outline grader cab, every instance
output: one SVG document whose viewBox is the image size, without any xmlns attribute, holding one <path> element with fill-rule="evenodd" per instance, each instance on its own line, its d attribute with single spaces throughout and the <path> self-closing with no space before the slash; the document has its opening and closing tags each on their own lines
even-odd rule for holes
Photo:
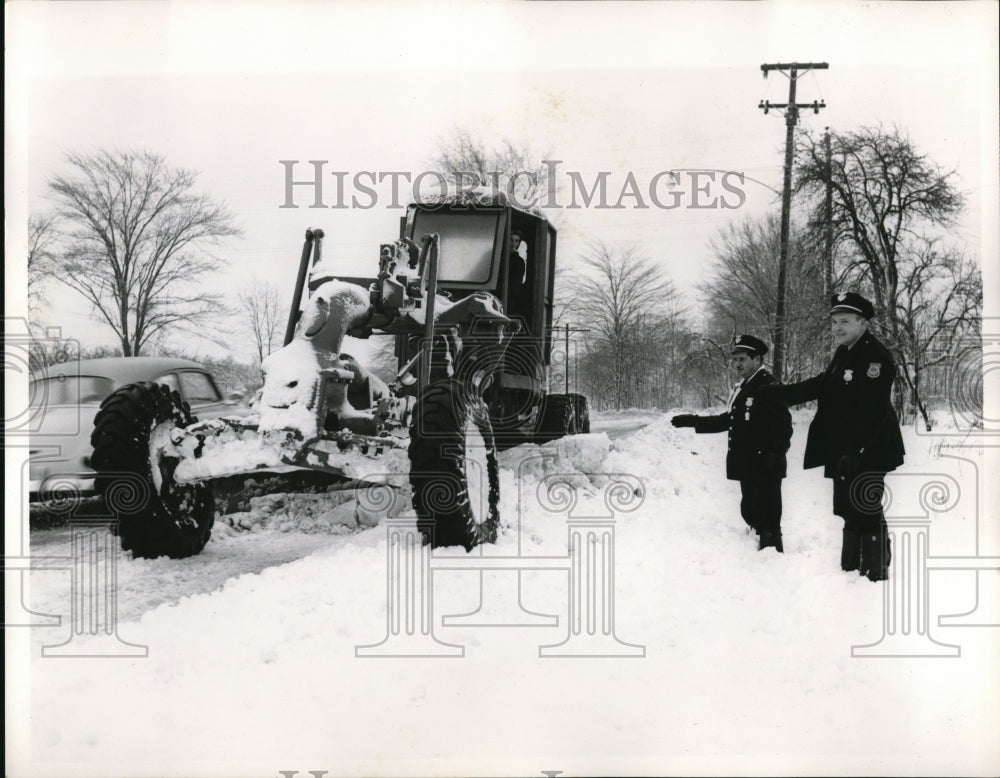
<svg viewBox="0 0 1000 778">
<path fill-rule="evenodd" d="M 590 430 L 586 401 L 581 395 L 548 394 L 547 387 L 552 351 L 552 314 L 556 232 L 542 215 L 514 208 L 501 194 L 463 192 L 461 196 L 409 206 L 398 239 L 381 246 L 376 278 L 348 277 L 322 255 L 322 231 L 307 230 L 283 347 L 264 360 L 265 382 L 250 416 L 196 421 L 180 397 L 165 386 L 138 383 L 118 390 L 103 402 L 92 436 L 97 489 L 117 518 L 122 547 L 141 557 L 182 557 L 199 553 L 208 541 L 214 519 L 213 481 L 234 476 L 315 470 L 341 480 L 344 488 L 366 488 L 375 483 L 407 491 L 428 542 L 435 546 L 461 545 L 467 548 L 495 540 L 498 524 L 499 477 L 496 450 Z M 344 336 L 392 336 L 398 371 L 391 383 L 380 380 L 342 350 Z M 385 473 L 403 469 L 395 479 Z"/>
</svg>

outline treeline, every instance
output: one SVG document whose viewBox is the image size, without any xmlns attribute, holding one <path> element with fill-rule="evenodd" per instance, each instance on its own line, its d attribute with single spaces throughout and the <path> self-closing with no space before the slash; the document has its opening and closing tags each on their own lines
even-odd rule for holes
<svg viewBox="0 0 1000 778">
<path fill-rule="evenodd" d="M 830 294 L 848 290 L 859 291 L 874 302 L 877 314 L 870 326 L 892 351 L 899 371 L 893 399 L 900 417 L 908 423 L 918 415 L 929 431 L 934 422 L 928 409 L 945 401 L 959 406 L 966 418 L 982 418 L 982 362 L 981 339 L 982 277 L 978 263 L 965 255 L 962 242 L 950 237 L 965 202 L 953 175 L 920 153 L 900 129 L 864 128 L 832 137 L 828 157 L 822 139 L 803 134 L 797 144 L 793 227 L 789 243 L 784 334 L 786 350 L 782 381 L 796 381 L 822 371 L 831 356 L 828 320 Z M 582 258 L 581 270 L 559 277 L 559 323 L 576 331 L 570 357 L 571 374 L 596 408 L 707 406 L 725 402 L 732 384 L 727 367 L 732 337 L 749 332 L 774 343 L 780 230 L 777 213 L 762 218 L 733 223 L 721 230 L 710 243 L 712 259 L 692 306 L 676 292 L 665 267 L 639 255 L 635 248 L 594 244 Z"/>
<path fill-rule="evenodd" d="M 778 223 L 776 215 L 727 227 L 714 241 L 714 260 L 692 304 L 673 288 L 666 270 L 637 255 L 634 249 L 619 250 L 600 243 L 588 254 L 587 271 L 566 274 L 557 281 L 558 312 L 554 346 L 557 358 L 550 391 L 564 391 L 561 354 L 564 349 L 564 326 L 570 325 L 570 390 L 585 393 L 595 409 L 710 407 L 725 403 L 734 381 L 729 366 L 731 342 L 735 334 L 754 333 L 773 344 Z M 940 326 L 937 313 L 920 344 L 920 362 L 897 360 L 917 382 L 919 406 L 903 378 L 895 393 L 898 409 L 909 423 L 917 413 L 930 424 L 929 409 L 957 399 L 966 414 L 981 415 L 981 351 L 977 318 L 968 320 L 960 330 Z M 793 235 L 786 314 L 786 354 L 784 381 L 805 379 L 823 370 L 831 357 L 828 290 L 805 234 Z M 937 295 L 931 290 L 921 291 L 921 298 L 933 298 L 942 309 L 964 290 L 950 286 Z M 872 322 L 878 337 L 891 342 L 884 320 Z M 630 311 L 626 302 L 643 299 L 643 305 Z M 900 306 L 907 310 L 918 310 L 915 299 Z M 770 353 L 764 363 L 771 366 Z"/>
<path fill-rule="evenodd" d="M 831 135 L 830 141 L 804 133 L 797 138 L 784 326 L 785 354 L 782 380 L 793 381 L 816 374 L 830 359 L 829 294 L 854 289 L 875 303 L 874 331 L 893 352 L 899 371 L 894 402 L 906 422 L 918 415 L 931 427 L 930 407 L 946 398 L 959 398 L 968 416 L 982 418 L 981 273 L 977 257 L 968 257 L 953 228 L 966 203 L 954 175 L 918 151 L 902 130 L 878 127 Z M 246 346 L 235 359 L 196 358 L 214 369 L 226 391 L 251 392 L 261 385 L 261 360 L 280 345 L 286 308 L 273 284 L 247 282 L 228 304 L 205 283 L 225 265 L 211 250 L 241 233 L 225 206 L 195 191 L 196 173 L 171 166 L 153 152 L 103 152 L 67 156 L 68 173 L 49 182 L 53 211 L 30 218 L 27 262 L 29 303 L 35 327 L 44 317 L 46 283 L 63 283 L 90 302 L 95 318 L 115 334 L 118 355 L 167 354 L 168 335 L 215 333 Z M 728 365 L 732 337 L 747 332 L 775 342 L 779 245 L 778 215 L 732 222 L 711 240 L 711 262 L 693 299 L 685 299 L 675 288 L 663 263 L 654 263 L 632 246 L 591 245 L 573 273 L 563 267 L 556 277 L 556 325 L 571 328 L 570 389 L 588 394 L 595 409 L 702 407 L 724 403 L 732 385 Z M 432 162 L 443 174 L 475 173 L 545 187 L 545 167 L 532 162 L 534 155 L 509 141 L 493 152 L 460 131 Z M 73 342 L 50 341 L 40 334 L 31 358 L 35 367 L 79 357 L 111 355 L 108 349 L 75 354 Z M 566 372 L 558 366 L 551 378 L 553 392 L 564 388 Z"/>
</svg>

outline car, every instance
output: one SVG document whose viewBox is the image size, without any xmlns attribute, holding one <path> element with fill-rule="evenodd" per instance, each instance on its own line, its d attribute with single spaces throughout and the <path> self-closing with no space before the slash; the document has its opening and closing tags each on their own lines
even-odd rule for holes
<svg viewBox="0 0 1000 778">
<path fill-rule="evenodd" d="M 166 385 L 177 391 L 198 419 L 246 415 L 249 411 L 243 396 L 237 392 L 224 399 L 215 379 L 206 367 L 192 360 L 158 357 L 121 357 L 80 360 L 51 365 L 29 376 L 29 400 L 31 444 L 29 466 L 29 500 L 35 503 L 68 495 L 93 496 L 95 472 L 90 466 L 91 438 L 95 418 L 103 400 L 120 387 L 137 382 L 153 382 Z"/>
</svg>

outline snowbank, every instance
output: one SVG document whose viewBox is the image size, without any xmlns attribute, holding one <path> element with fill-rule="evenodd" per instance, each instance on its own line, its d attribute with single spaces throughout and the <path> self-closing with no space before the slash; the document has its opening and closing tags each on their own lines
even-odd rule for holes
<svg viewBox="0 0 1000 778">
<path fill-rule="evenodd" d="M 567 638 L 569 577 L 564 569 L 515 572 L 434 571 L 432 591 L 437 640 L 465 648 L 463 658 L 356 659 L 356 647 L 384 640 L 390 584 L 385 526 L 358 531 L 293 562 L 233 577 L 219 588 L 158 606 L 119 626 L 121 638 L 150 646 L 147 659 L 33 660 L 31 698 L 33 775 L 278 775 L 280 770 L 327 770 L 329 775 L 402 774 L 678 773 L 988 774 L 997 770 L 998 629 L 933 630 L 938 641 L 963 645 L 956 659 L 852 658 L 851 646 L 876 642 L 882 633 L 882 586 L 839 570 L 840 523 L 830 512 L 830 483 L 800 466 L 809 412 L 797 412 L 785 499 L 785 554 L 758 550 L 739 517 L 739 485 L 724 479 L 725 435 L 700 436 L 670 427 L 668 414 L 620 439 L 599 433 L 511 450 L 501 457 L 502 531 L 482 554 L 554 558 L 568 553 L 568 518 L 609 517 L 607 489 L 624 482 L 632 492 L 615 518 L 614 621 L 618 639 L 645 648 L 636 658 L 540 658 L 538 648 Z M 441 626 L 441 616 L 476 611 L 482 591 L 485 605 L 504 591 L 529 612 L 558 617 L 558 627 Z M 940 440 L 909 433 L 907 473 L 946 471 L 972 491 L 982 451 L 958 463 L 937 456 Z M 931 616 L 970 610 L 977 598 L 971 573 L 936 573 L 928 607 Z M 932 548 L 969 548 L 976 519 L 974 500 L 934 519 Z M 306 513 L 286 503 L 254 508 L 273 517 L 250 539 L 262 545 Z M 248 538 L 220 534 L 210 543 L 199 563 Z M 165 569 L 180 569 L 187 561 L 156 560 Z M 331 508 L 343 516 L 349 501 Z"/>
</svg>

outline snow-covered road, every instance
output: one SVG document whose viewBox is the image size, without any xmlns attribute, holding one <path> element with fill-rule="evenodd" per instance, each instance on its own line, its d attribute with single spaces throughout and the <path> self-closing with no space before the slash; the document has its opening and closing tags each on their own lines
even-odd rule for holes
<svg viewBox="0 0 1000 778">
<path fill-rule="evenodd" d="M 228 580 L 246 574 L 256 574 L 270 567 L 282 565 L 346 540 L 344 535 L 271 531 L 235 532 L 223 524 L 213 528 L 213 539 L 199 556 L 176 561 L 165 557 L 154 560 L 132 559 L 126 553 L 119 561 L 117 572 L 118 617 L 120 621 L 135 621 L 148 611 L 163 605 L 175 604 L 184 598 L 221 589 Z M 68 568 L 32 573 L 32 608 L 41 613 L 66 615 L 71 572 Z M 32 554 L 38 556 L 68 556 L 72 555 L 70 527 L 32 533 Z M 107 535 L 108 541 L 115 545 L 118 539 Z"/>
<path fill-rule="evenodd" d="M 161 559 L 151 560 L 132 559 L 127 553 L 122 557 L 117 569 L 118 619 L 123 622 L 137 620 L 146 612 L 162 605 L 174 604 L 186 597 L 218 590 L 229 580 L 243 574 L 256 574 L 270 567 L 279 566 L 327 548 L 358 540 L 338 527 L 315 522 L 280 521 L 277 528 L 266 528 L 268 517 L 258 510 L 256 514 L 244 514 L 240 520 L 253 531 L 236 530 L 227 524 L 229 517 L 220 517 L 214 527 L 212 540 L 198 557 L 182 560 Z M 67 566 L 32 574 L 32 608 L 38 612 L 57 615 L 66 613 L 69 599 L 71 569 Z M 642 428 L 658 415 L 652 411 L 633 411 L 594 415 L 593 433 L 606 433 L 610 440 L 622 438 Z M 32 554 L 37 557 L 72 557 L 71 530 L 67 525 L 31 531 L 30 541 Z M 117 542 L 116 538 L 108 538 L 113 547 Z"/>
</svg>

